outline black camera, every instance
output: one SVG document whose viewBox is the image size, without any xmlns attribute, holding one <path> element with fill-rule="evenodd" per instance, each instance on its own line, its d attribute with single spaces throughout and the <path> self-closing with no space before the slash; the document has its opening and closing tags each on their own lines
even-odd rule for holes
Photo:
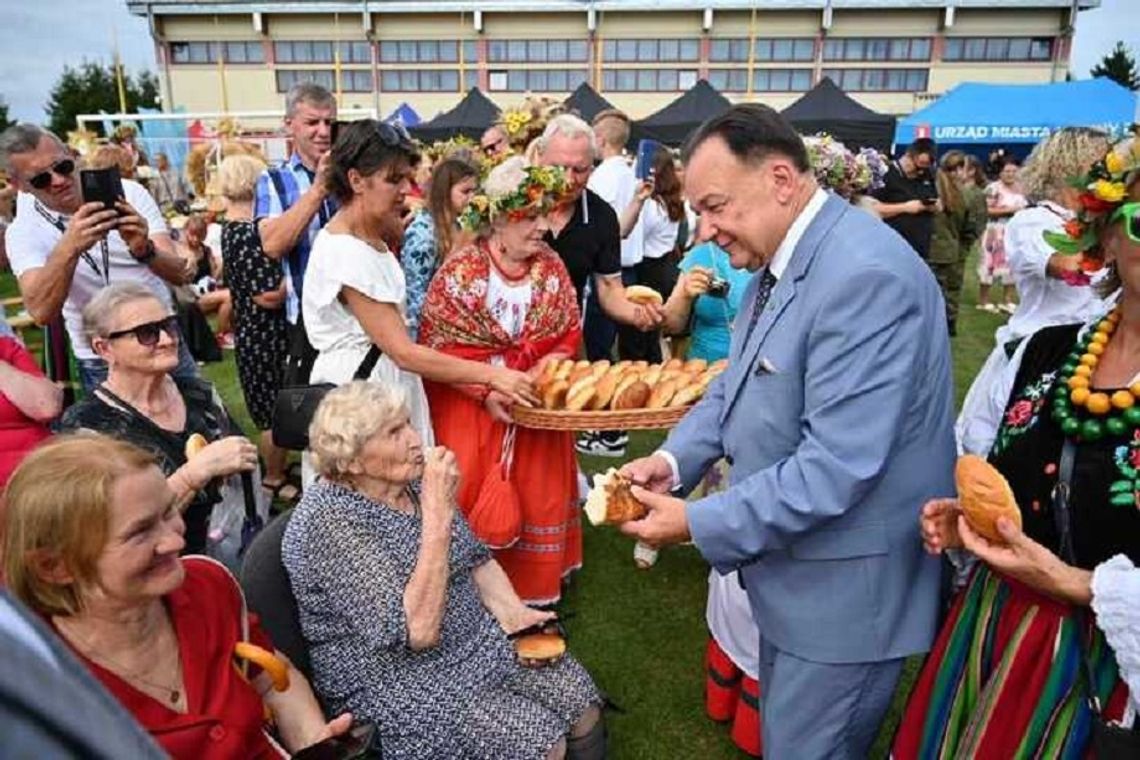
<svg viewBox="0 0 1140 760">
<path fill-rule="evenodd" d="M 725 279 L 713 276 L 710 280 L 706 295 L 717 298 L 724 298 L 728 295 L 730 287 L 730 283 Z"/>
</svg>

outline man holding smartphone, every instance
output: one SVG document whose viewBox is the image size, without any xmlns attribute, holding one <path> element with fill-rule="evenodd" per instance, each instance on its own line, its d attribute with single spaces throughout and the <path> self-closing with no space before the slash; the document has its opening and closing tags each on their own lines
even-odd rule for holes
<svg viewBox="0 0 1140 760">
<path fill-rule="evenodd" d="M 264 253 L 271 258 L 281 260 L 286 283 L 285 317 L 288 323 L 288 346 L 283 386 L 306 385 L 317 354 L 306 335 L 300 307 L 304 277 L 312 244 L 319 232 L 337 210 L 336 202 L 325 190 L 324 175 L 333 143 L 336 118 L 336 98 L 325 88 L 311 82 L 302 82 L 294 86 L 286 96 L 285 129 L 292 142 L 293 153 L 282 166 L 268 169 L 259 177 L 256 187 L 254 215 L 257 220 Z"/>
<path fill-rule="evenodd" d="M 935 143 L 930 138 L 919 138 L 914 141 L 900 158 L 891 162 L 884 180 L 884 186 L 873 195 L 877 201 L 876 210 L 886 223 L 898 232 L 924 260 L 928 257 L 933 230 L 933 214 L 941 208 L 934 180 L 933 169 L 937 156 Z"/>
<path fill-rule="evenodd" d="M 113 209 L 107 208 L 102 199 L 84 203 L 77 161 L 57 136 L 31 124 L 19 123 L 0 134 L 0 158 L 18 192 L 16 221 L 6 231 L 6 245 L 13 272 L 17 275 L 25 307 L 37 324 L 46 324 L 63 315 L 84 390 L 90 390 L 106 379 L 107 364 L 93 352 L 84 334 L 81 312 L 93 296 L 109 283 L 136 280 L 152 290 L 160 301 L 171 308 L 169 284 L 183 284 L 191 277 L 190 265 L 176 254 L 163 217 L 150 194 L 137 182 L 122 180 L 123 195 Z M 197 366 L 182 341 L 176 377 L 197 377 Z"/>
</svg>

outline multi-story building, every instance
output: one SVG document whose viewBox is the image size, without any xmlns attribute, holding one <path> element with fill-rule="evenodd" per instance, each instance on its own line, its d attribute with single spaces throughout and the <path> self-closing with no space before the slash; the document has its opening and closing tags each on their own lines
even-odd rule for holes
<svg viewBox="0 0 1140 760">
<path fill-rule="evenodd" d="M 1099 0 L 595 0 L 211 0 L 125 0 L 131 12 L 146 17 L 154 40 L 164 103 L 191 111 L 258 111 L 280 109 L 284 92 L 296 81 L 310 78 L 338 92 L 343 109 L 372 108 L 385 113 L 405 101 L 427 118 L 454 105 L 470 87 L 477 86 L 501 105 L 517 101 L 524 92 L 562 96 L 584 81 L 637 119 L 654 112 L 703 77 L 734 101 L 758 100 L 783 109 L 826 75 L 866 106 L 882 112 L 907 114 L 962 81 L 1029 83 L 1064 80 L 1067 72 L 1073 30 L 1079 10 L 1099 5 Z"/>
</svg>

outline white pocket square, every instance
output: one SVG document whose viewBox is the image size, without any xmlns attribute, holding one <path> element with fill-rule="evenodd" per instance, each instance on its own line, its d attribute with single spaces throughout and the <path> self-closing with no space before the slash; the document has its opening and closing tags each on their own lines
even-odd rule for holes
<svg viewBox="0 0 1140 760">
<path fill-rule="evenodd" d="M 755 374 L 759 375 L 770 374 L 774 375 L 779 374 L 780 370 L 775 365 L 768 357 L 761 356 L 756 367 Z"/>
</svg>

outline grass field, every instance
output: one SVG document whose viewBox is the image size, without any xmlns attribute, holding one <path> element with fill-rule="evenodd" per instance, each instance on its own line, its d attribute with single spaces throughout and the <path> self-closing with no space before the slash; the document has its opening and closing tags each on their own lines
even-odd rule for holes
<svg viewBox="0 0 1140 760">
<path fill-rule="evenodd" d="M 575 576 L 561 607 L 577 614 L 568 623 L 571 651 L 584 662 L 604 690 L 625 712 L 610 714 L 611 756 L 617 760 L 651 758 L 743 758 L 729 739 L 727 729 L 706 719 L 703 704 L 703 655 L 707 636 L 704 617 L 708 567 L 692 546 L 664 550 L 654 569 L 639 572 L 632 562 L 632 542 L 611 529 L 585 527 L 585 568 Z M 959 402 L 993 344 L 994 330 L 1003 322 L 999 317 L 975 309 L 976 281 L 969 266 L 958 335 L 953 342 L 956 391 Z M 238 384 L 231 352 L 223 362 L 203 368 L 245 430 L 253 433 Z M 872 755 L 883 758 L 918 663 L 912 662 Z M 662 438 L 658 433 L 638 433 L 631 436 L 630 458 L 650 453 Z M 582 457 L 582 465 L 588 474 L 613 465 L 616 460 Z M 16 290 L 9 276 L 0 281 L 0 295 L 12 295 Z M 29 343 L 35 348 L 36 336 L 29 334 Z"/>
</svg>

